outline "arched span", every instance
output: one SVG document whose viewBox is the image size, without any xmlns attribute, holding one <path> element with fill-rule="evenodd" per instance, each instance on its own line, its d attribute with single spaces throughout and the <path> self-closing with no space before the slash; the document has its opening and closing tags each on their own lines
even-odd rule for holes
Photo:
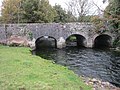
<svg viewBox="0 0 120 90">
<path fill-rule="evenodd" d="M 52 47 L 57 48 L 57 41 L 54 37 L 50 36 L 41 36 L 43 37 L 39 37 L 35 42 L 36 49 L 39 49 L 49 47 L 47 48 Z"/>
<path fill-rule="evenodd" d="M 102 35 L 97 36 L 94 41 L 94 46 L 92 47 L 97 48 L 108 48 L 112 47 L 112 37 L 106 34 L 102 34 Z"/>
<path fill-rule="evenodd" d="M 72 34 L 74 35 L 70 35 L 66 40 L 66 46 L 73 46 L 82 47 L 86 47 L 87 46 L 87 42 L 85 37 L 81 35 L 77 34 Z"/>
</svg>

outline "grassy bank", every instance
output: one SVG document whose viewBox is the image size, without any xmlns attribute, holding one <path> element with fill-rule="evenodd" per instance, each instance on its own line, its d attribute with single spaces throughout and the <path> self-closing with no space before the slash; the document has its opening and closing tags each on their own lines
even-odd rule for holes
<svg viewBox="0 0 120 90">
<path fill-rule="evenodd" d="M 0 90 L 91 90 L 91 87 L 88 86 L 84 84 L 80 78 L 71 71 L 64 67 L 59 65 L 54 64 L 50 61 L 48 61 L 37 56 L 31 55 L 30 50 L 29 48 L 19 47 L 11 47 L 1 46 L 0 44 Z"/>
</svg>

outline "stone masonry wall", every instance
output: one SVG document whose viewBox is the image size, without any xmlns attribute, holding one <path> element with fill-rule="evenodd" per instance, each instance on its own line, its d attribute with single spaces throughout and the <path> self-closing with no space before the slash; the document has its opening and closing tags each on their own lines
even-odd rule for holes
<svg viewBox="0 0 120 90">
<path fill-rule="evenodd" d="M 35 23 L 33 24 L 9 24 L 3 25 L 5 24 L 0 25 L 0 40 L 3 40 L 10 37 L 12 35 L 16 35 L 24 37 L 27 37 L 28 40 L 32 40 L 32 39 L 36 40 L 41 37 L 44 36 L 50 36 L 54 38 L 59 42 L 61 38 L 65 41 L 70 35 L 77 34 L 81 35 L 86 38 L 87 43 L 88 44 L 86 45 L 91 47 L 94 40 L 99 34 L 98 35 L 95 31 L 95 27 L 90 23 Z M 112 36 L 111 34 L 110 36 Z"/>
<path fill-rule="evenodd" d="M 5 30 L 4 25 L 0 25 L 0 41 L 7 39 L 6 38 L 6 34 Z"/>
</svg>

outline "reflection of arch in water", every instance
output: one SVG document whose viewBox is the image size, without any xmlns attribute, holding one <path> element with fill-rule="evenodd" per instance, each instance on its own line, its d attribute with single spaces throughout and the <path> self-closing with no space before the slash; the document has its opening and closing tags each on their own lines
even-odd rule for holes
<svg viewBox="0 0 120 90">
<path fill-rule="evenodd" d="M 103 35 L 100 35 L 95 38 L 93 47 L 98 48 L 108 48 L 112 47 L 112 37 L 111 36 L 106 34 L 101 34 Z"/>
<path fill-rule="evenodd" d="M 66 46 L 73 46 L 82 47 L 86 47 L 87 46 L 87 42 L 85 37 L 82 35 L 76 34 L 72 34 L 74 35 L 70 35 L 66 40 Z"/>
<path fill-rule="evenodd" d="M 54 37 L 50 36 L 41 36 L 43 37 L 38 37 L 40 38 L 36 39 L 35 43 L 36 49 L 39 49 L 43 47 L 45 48 L 48 47 L 52 47 L 57 48 L 57 41 Z"/>
</svg>

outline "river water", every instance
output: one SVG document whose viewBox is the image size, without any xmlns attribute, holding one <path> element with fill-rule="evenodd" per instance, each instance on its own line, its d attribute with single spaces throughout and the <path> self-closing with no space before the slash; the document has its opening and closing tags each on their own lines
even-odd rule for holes
<svg viewBox="0 0 120 90">
<path fill-rule="evenodd" d="M 72 70 L 77 74 L 81 76 L 86 76 L 86 77 L 102 79 L 103 81 L 107 81 L 119 87 L 120 87 L 120 53 L 109 50 L 92 49 L 81 49 L 73 47 L 68 47 L 64 49 L 47 49 L 37 50 L 36 55 L 37 55 L 41 57 L 49 60 L 53 60 L 55 63 L 60 64 L 66 66 L 71 70 Z"/>
</svg>

